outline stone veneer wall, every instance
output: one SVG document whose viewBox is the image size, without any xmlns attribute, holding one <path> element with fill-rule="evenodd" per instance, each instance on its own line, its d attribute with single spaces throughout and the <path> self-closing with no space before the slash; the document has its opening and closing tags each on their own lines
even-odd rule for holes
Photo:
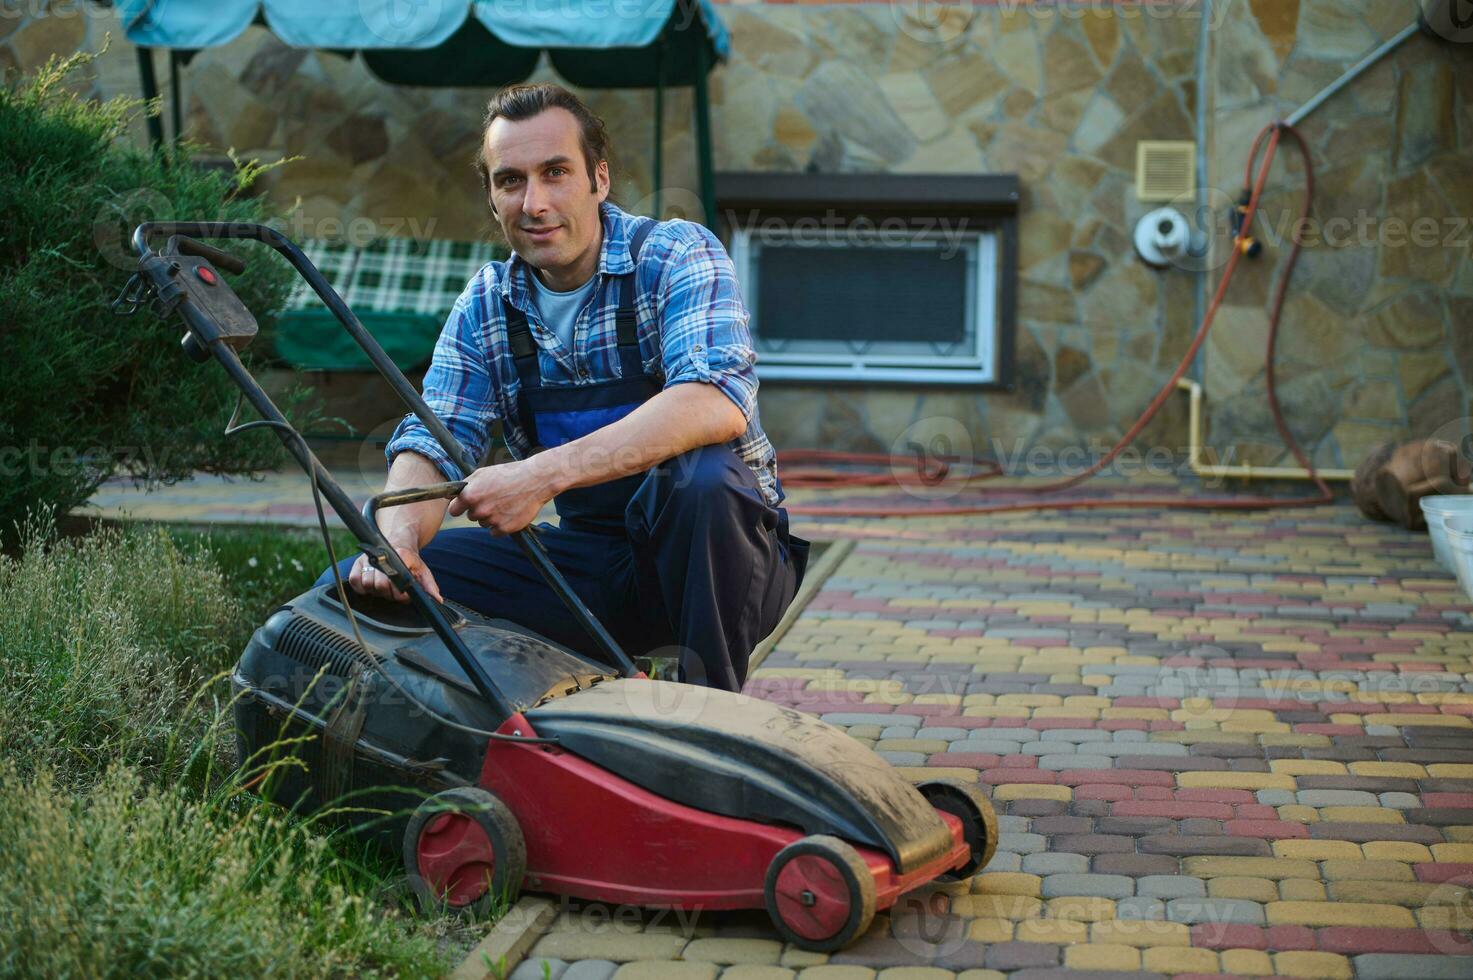
<svg viewBox="0 0 1473 980">
<path fill-rule="evenodd" d="M 1313 113 L 1298 127 L 1313 153 L 1316 183 L 1313 223 L 1283 313 L 1276 377 L 1291 429 L 1321 464 L 1354 466 L 1369 448 L 1390 438 L 1466 434 L 1473 411 L 1473 106 L 1473 44 L 1453 44 L 1418 35 Z M 1248 146 L 1264 121 L 1285 116 L 1414 18 L 1417 4 L 1371 0 L 1241 0 L 1225 5 L 1223 23 L 1215 32 L 1209 184 L 1236 197 Z M 1205 362 L 1211 445 L 1236 447 L 1239 457 L 1254 462 L 1289 461 L 1268 420 L 1262 365 L 1268 306 L 1288 240 L 1239 272 L 1207 347 Z M 1304 181 L 1297 150 L 1286 140 L 1280 154 L 1290 173 L 1278 167 L 1264 208 L 1269 227 L 1290 229 L 1302 205 Z M 1420 245 L 1413 221 L 1434 221 L 1435 231 Z"/>
<path fill-rule="evenodd" d="M 1133 255 L 1128 236 L 1145 206 L 1134 197 L 1135 142 L 1142 139 L 1194 139 L 1201 3 L 1172 8 L 964 3 L 943 9 L 939 23 L 917 23 L 901 4 L 727 3 L 721 9 L 733 36 L 733 58 L 712 75 L 714 153 L 717 170 L 932 173 L 1017 172 L 1024 189 L 1014 391 L 766 384 L 762 396 L 763 420 L 779 445 L 888 450 L 911 423 L 933 417 L 960 419 L 980 451 L 1109 444 L 1133 420 L 1175 366 L 1195 327 L 1202 277 L 1183 270 L 1149 271 Z M 299 204 L 298 233 L 326 234 L 337 228 L 450 238 L 492 234 L 470 164 L 488 91 L 399 89 L 379 83 L 356 61 L 288 48 L 254 27 L 230 45 L 202 52 L 184 72 L 188 133 L 213 145 L 267 158 L 304 156 L 273 174 L 270 193 Z M 1468 315 L 1473 283 L 1466 249 L 1315 246 L 1303 258 L 1284 320 L 1280 377 L 1295 427 L 1325 464 L 1353 465 L 1368 443 L 1410 432 L 1422 434 L 1468 414 L 1473 368 Z M 1321 173 L 1318 214 L 1468 215 L 1469 53 L 1420 39 L 1305 124 Z M 1233 195 L 1248 143 L 1259 125 L 1303 99 L 1412 16 L 1412 5 L 1355 0 L 1218 0 L 1209 35 L 1209 184 Z M 1262 463 L 1281 455 L 1261 396 L 1264 308 L 1283 249 L 1275 245 L 1240 272 L 1204 357 L 1212 445 L 1223 455 Z M 49 53 L 99 47 L 107 30 L 114 40 L 99 64 L 96 89 L 104 95 L 137 92 L 135 55 L 109 14 L 0 19 L 0 68 L 34 66 Z M 620 204 L 642 211 L 650 193 L 650 92 L 584 92 L 616 136 L 615 191 Z M 666 96 L 665 201 L 689 202 L 696 183 L 688 90 Z M 1176 397 L 1144 436 L 1150 446 L 1185 446 L 1185 406 Z M 1266 208 L 1276 221 L 1295 204 L 1294 179 L 1278 174 Z"/>
</svg>

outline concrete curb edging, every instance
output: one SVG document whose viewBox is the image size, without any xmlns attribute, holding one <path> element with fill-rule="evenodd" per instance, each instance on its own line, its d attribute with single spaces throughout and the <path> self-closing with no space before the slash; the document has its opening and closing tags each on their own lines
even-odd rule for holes
<svg viewBox="0 0 1473 980">
<path fill-rule="evenodd" d="M 449 980 L 502 980 L 512 972 L 546 931 L 556 915 L 557 905 L 548 898 L 527 896 L 520 899 L 492 928 L 486 936 L 449 975 Z"/>
</svg>

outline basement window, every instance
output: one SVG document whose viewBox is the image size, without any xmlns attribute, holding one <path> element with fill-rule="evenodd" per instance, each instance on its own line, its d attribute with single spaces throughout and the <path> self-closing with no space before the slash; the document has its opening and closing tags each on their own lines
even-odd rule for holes
<svg viewBox="0 0 1473 980">
<path fill-rule="evenodd" d="M 751 317 L 750 326 L 763 380 L 842 381 L 1004 386 L 1010 375 L 1016 251 L 1016 179 L 1011 177 L 739 174 L 717 176 L 718 212 Z"/>
</svg>

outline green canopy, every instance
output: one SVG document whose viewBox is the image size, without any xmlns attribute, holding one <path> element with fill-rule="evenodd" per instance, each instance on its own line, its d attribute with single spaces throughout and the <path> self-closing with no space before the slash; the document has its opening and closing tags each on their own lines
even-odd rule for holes
<svg viewBox="0 0 1473 980">
<path fill-rule="evenodd" d="M 663 89 L 668 85 L 692 85 L 695 90 L 695 132 L 701 192 L 708 226 L 715 225 L 707 76 L 713 65 L 729 54 L 730 38 L 711 0 L 646 0 L 622 10 L 616 0 L 508 5 L 502 0 L 440 0 L 434 3 L 405 3 L 400 0 L 214 0 L 208 3 L 181 3 L 162 0 L 115 0 L 128 38 L 137 44 L 144 94 L 151 99 L 157 95 L 151 48 L 169 49 L 175 135 L 181 128 L 179 69 L 200 49 L 228 43 L 253 23 L 264 25 L 290 46 L 329 50 L 345 56 L 360 55 L 371 73 L 393 85 L 442 87 L 497 87 L 522 81 L 533 72 L 544 50 L 555 70 L 570 83 L 581 88 L 654 88 L 654 188 L 662 186 Z M 150 132 L 156 143 L 163 140 L 162 125 L 153 118 Z"/>
</svg>

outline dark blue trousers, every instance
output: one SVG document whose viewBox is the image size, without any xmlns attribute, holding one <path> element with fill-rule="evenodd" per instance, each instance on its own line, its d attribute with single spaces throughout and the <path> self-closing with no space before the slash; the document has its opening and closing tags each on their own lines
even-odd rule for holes
<svg viewBox="0 0 1473 980">
<path fill-rule="evenodd" d="M 649 471 L 625 507 L 622 530 L 565 520 L 564 526 L 538 525 L 540 536 L 553 561 L 572 587 L 630 656 L 679 657 L 681 680 L 726 690 L 741 690 L 752 648 L 774 628 L 794 596 L 806 566 L 808 542 L 789 534 L 786 510 L 765 503 L 753 472 L 725 445 L 695 449 Z M 510 537 L 495 537 L 482 528 L 442 529 L 420 553 L 445 597 L 492 617 L 508 619 L 598 660 L 603 656 Z M 345 578 L 354 558 L 340 563 Z M 330 568 L 317 584 L 332 582 Z"/>
</svg>

